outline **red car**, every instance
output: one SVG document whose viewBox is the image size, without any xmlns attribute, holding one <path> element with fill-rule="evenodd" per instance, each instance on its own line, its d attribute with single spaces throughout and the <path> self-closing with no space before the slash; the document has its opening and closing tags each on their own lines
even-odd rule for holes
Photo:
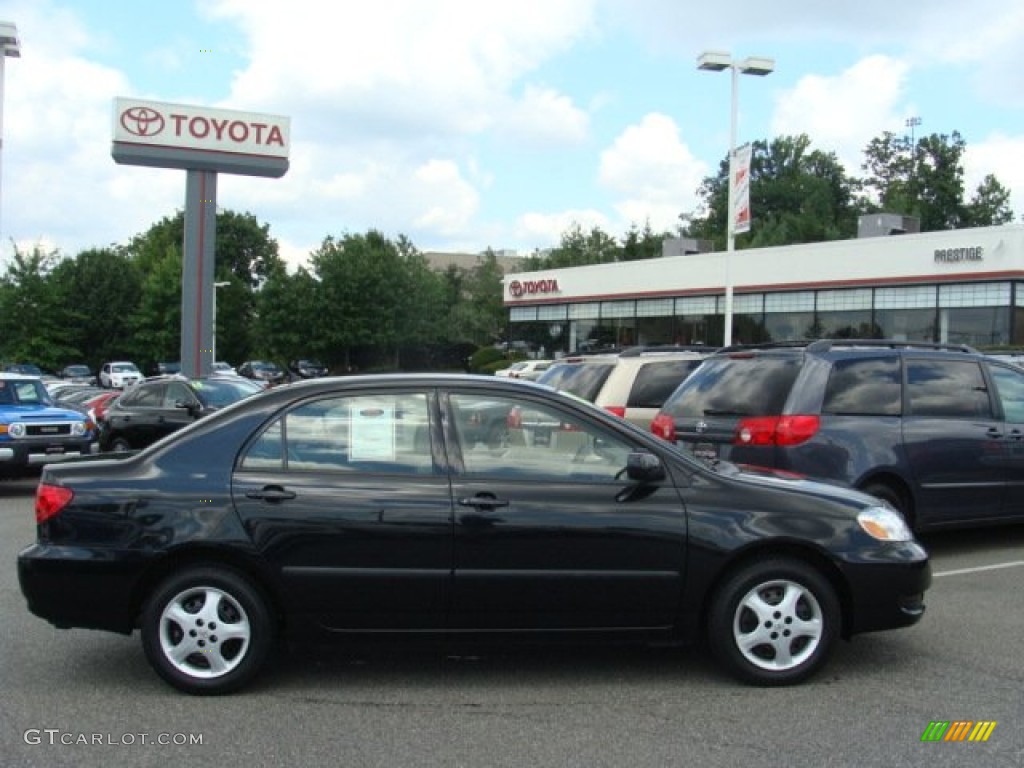
<svg viewBox="0 0 1024 768">
<path fill-rule="evenodd" d="M 83 403 L 94 423 L 98 425 L 103 419 L 106 413 L 107 408 L 112 401 L 122 393 L 117 390 L 112 391 L 106 391 L 96 395 Z"/>
</svg>

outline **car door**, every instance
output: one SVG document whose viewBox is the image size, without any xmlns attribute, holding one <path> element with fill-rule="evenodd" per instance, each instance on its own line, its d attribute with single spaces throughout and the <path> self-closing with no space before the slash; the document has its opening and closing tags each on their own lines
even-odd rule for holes
<svg viewBox="0 0 1024 768">
<path fill-rule="evenodd" d="M 1002 516 L 1009 518 L 1024 518 L 1024 371 L 1016 367 L 994 363 L 987 363 L 986 368 L 993 383 L 1003 421 L 1006 452 L 1005 478 L 1006 482 Z"/>
<path fill-rule="evenodd" d="M 133 448 L 145 447 L 160 437 L 159 425 L 166 388 L 166 382 L 152 382 L 140 386 L 120 396 L 115 407 L 108 411 L 107 418 L 111 435 L 124 437 Z"/>
<path fill-rule="evenodd" d="M 636 446 L 628 434 L 580 415 L 522 396 L 453 391 L 444 400 L 455 506 L 454 581 L 449 626 L 455 630 L 538 630 L 665 627 L 673 623 L 679 605 L 685 564 L 686 524 L 683 506 L 675 487 L 668 481 L 640 491 L 623 477 L 628 455 Z M 473 416 L 485 407 L 506 411 L 508 428 L 500 445 L 471 438 Z"/>
<path fill-rule="evenodd" d="M 180 429 L 196 420 L 202 412 L 203 406 L 191 388 L 184 381 L 169 381 L 167 385 L 153 432 L 159 437 L 169 434 Z"/>
<path fill-rule="evenodd" d="M 1003 420 L 996 415 L 993 397 L 979 361 L 973 359 L 919 358 L 909 356 L 905 359 L 906 397 L 903 425 L 903 439 L 908 461 L 918 487 L 916 516 L 919 526 L 997 518 L 1001 512 L 1006 479 L 1006 440 Z"/>
<path fill-rule="evenodd" d="M 449 479 L 443 464 L 440 438 L 436 433 L 436 396 L 426 389 L 325 395 L 303 401 L 270 423 L 246 448 L 233 474 L 232 489 L 235 506 L 254 544 L 281 581 L 290 610 L 332 630 L 443 628 L 451 576 L 452 506 Z"/>
</svg>

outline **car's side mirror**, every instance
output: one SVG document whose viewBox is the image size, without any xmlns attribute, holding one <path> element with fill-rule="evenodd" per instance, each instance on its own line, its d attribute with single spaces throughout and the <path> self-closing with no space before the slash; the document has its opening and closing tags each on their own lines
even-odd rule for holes
<svg viewBox="0 0 1024 768">
<path fill-rule="evenodd" d="M 638 483 L 651 483 L 663 480 L 666 476 L 665 469 L 659 457 L 651 453 L 637 451 L 629 453 L 627 459 L 626 474 L 629 479 Z"/>
<path fill-rule="evenodd" d="M 200 408 L 198 404 L 192 401 L 176 400 L 174 404 L 175 408 L 186 410 L 192 418 L 197 418 L 200 414 Z"/>
</svg>

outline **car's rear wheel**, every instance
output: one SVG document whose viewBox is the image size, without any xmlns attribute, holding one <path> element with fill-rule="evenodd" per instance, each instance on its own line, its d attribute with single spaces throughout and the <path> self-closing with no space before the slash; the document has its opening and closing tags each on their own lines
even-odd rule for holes
<svg viewBox="0 0 1024 768">
<path fill-rule="evenodd" d="M 825 662 L 835 638 L 839 634 L 840 610 L 834 589 L 820 573 L 803 562 L 789 559 L 765 559 L 748 564 L 731 575 L 715 593 L 709 614 L 708 629 L 709 644 L 715 656 L 730 672 L 743 681 L 759 685 L 785 685 L 800 682 L 813 674 Z"/>
<path fill-rule="evenodd" d="M 110 442 L 110 451 L 120 453 L 128 452 L 132 450 L 130 443 L 124 437 L 117 437 Z"/>
<path fill-rule="evenodd" d="M 245 685 L 257 674 L 269 655 L 274 639 L 273 627 L 266 601 L 257 589 L 244 578 L 233 571 L 214 567 L 192 567 L 169 577 L 151 595 L 144 608 L 142 620 L 142 642 L 148 660 L 156 672 L 171 685 L 187 693 L 205 695 L 229 693 Z"/>
</svg>

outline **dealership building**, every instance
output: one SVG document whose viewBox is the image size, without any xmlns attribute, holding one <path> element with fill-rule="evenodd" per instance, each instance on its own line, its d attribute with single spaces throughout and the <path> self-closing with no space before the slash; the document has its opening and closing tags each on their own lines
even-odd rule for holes
<svg viewBox="0 0 1024 768">
<path fill-rule="evenodd" d="M 858 239 L 724 252 L 701 252 L 696 241 L 668 240 L 661 258 L 511 274 L 504 278 L 504 301 L 508 314 L 510 340 L 528 342 L 550 354 L 635 344 L 701 343 L 714 346 L 723 344 L 726 275 L 733 277 L 733 343 L 822 338 L 883 338 L 968 344 L 973 346 L 1024 345 L 1024 225 L 1012 225 L 921 233 L 907 233 L 906 218 L 885 215 L 862 218 Z"/>
</svg>

